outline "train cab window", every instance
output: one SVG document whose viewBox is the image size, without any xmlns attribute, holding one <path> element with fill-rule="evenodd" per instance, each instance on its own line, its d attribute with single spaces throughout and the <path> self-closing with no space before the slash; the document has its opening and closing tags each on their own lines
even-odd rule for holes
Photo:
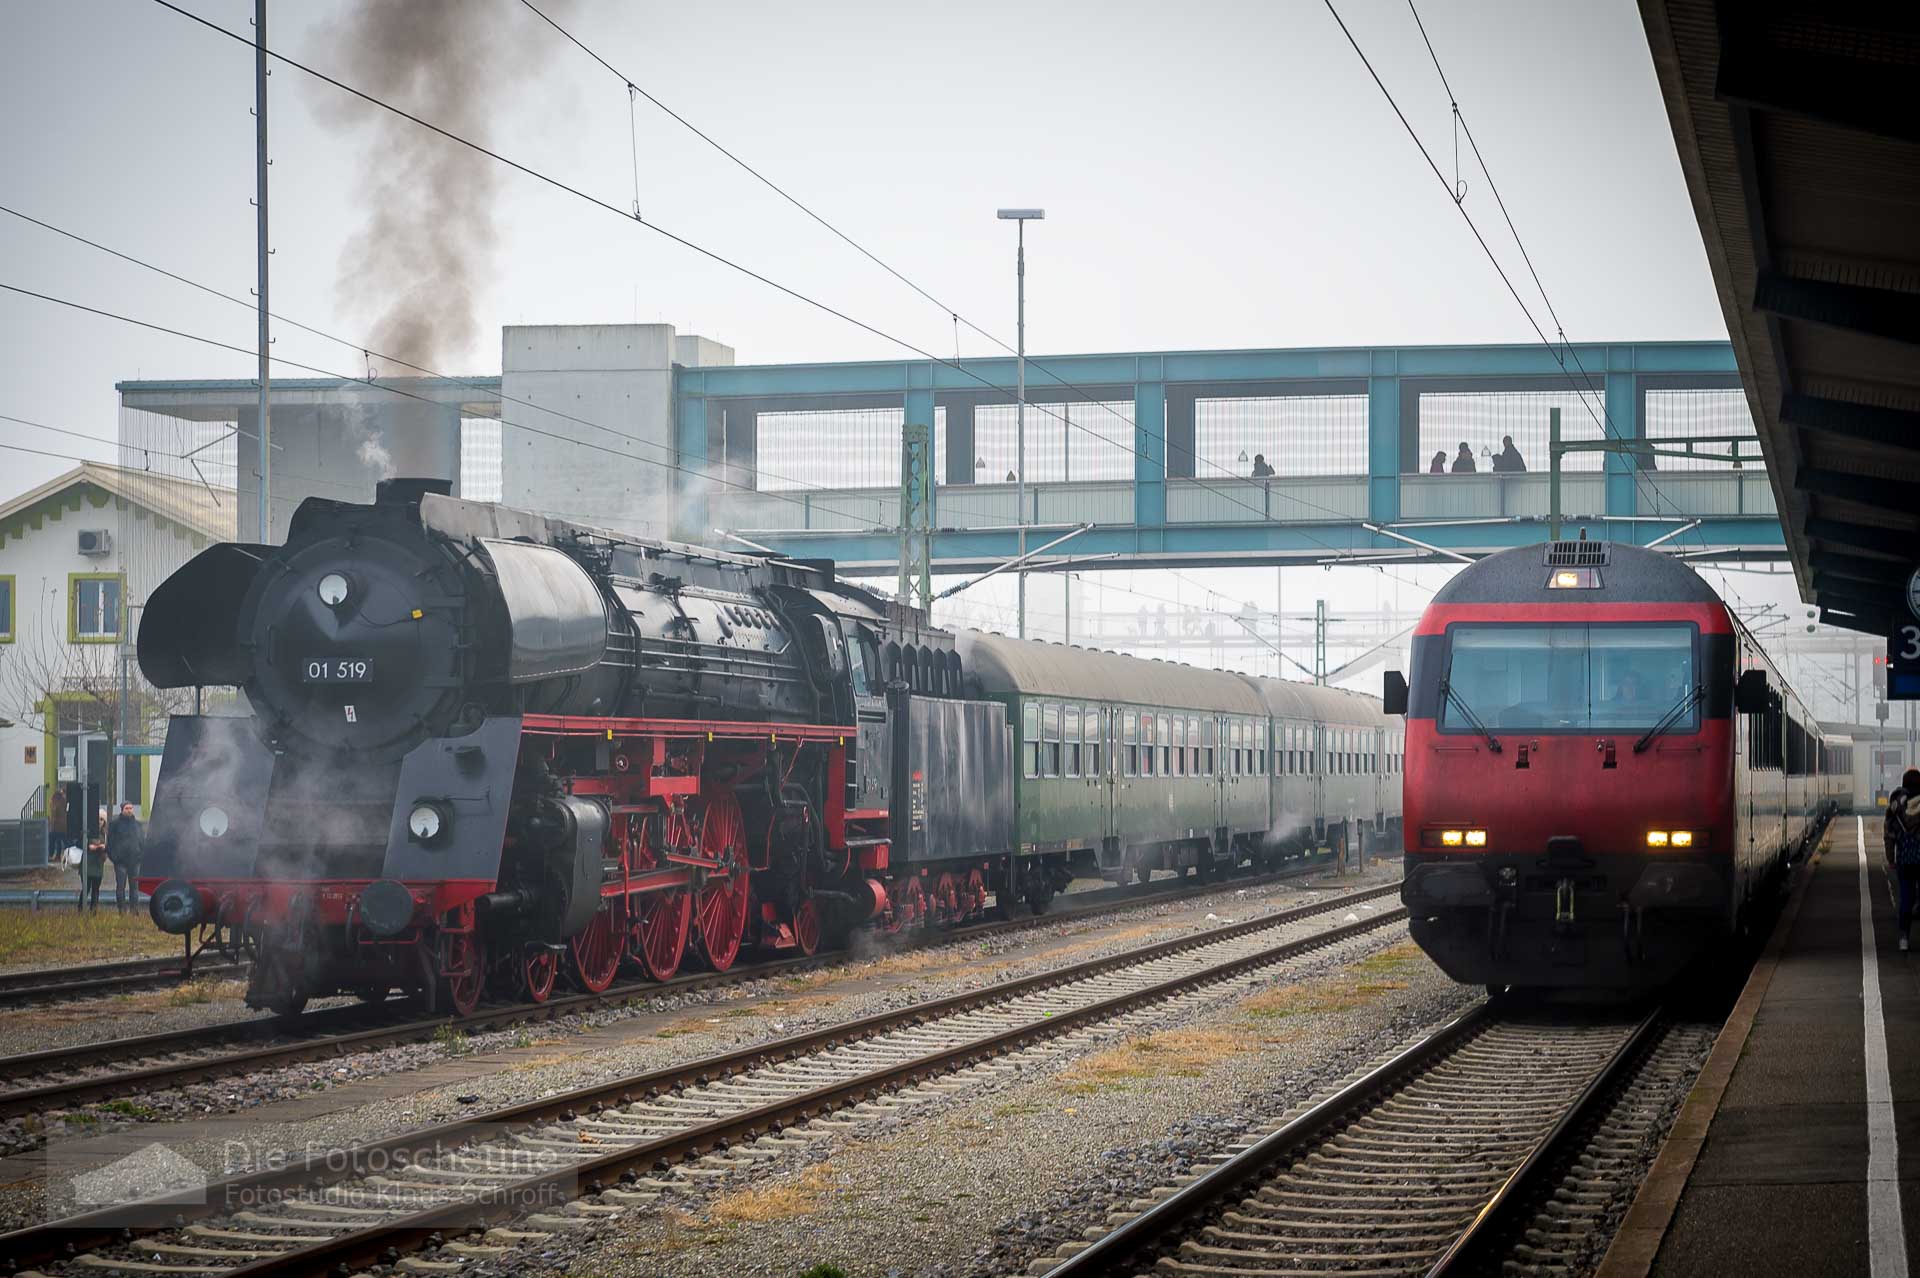
<svg viewBox="0 0 1920 1278">
<path fill-rule="evenodd" d="M 1172 774 L 1171 759 L 1171 739 L 1170 720 L 1168 715 L 1162 713 L 1159 717 L 1160 765 L 1160 775 L 1166 776 Z"/>
<path fill-rule="evenodd" d="M 1043 774 L 1048 777 L 1056 777 L 1060 775 L 1062 760 L 1061 731 L 1061 707 L 1058 703 L 1049 702 L 1043 703 L 1042 722 L 1042 737 L 1044 745 L 1042 753 L 1042 764 Z"/>
<path fill-rule="evenodd" d="M 848 651 L 851 680 L 854 694 L 863 697 L 873 695 L 870 671 L 878 668 L 872 640 L 856 628 L 852 628 L 848 636 Z"/>
<path fill-rule="evenodd" d="M 1131 709 L 1124 711 L 1122 725 L 1123 775 L 1130 777 L 1139 775 L 1138 712 Z"/>
<path fill-rule="evenodd" d="M 1081 707 L 1069 704 L 1063 708 L 1064 776 L 1074 778 L 1081 776 L 1082 731 L 1081 722 Z"/>
<path fill-rule="evenodd" d="M 1446 671 L 1451 693 L 1440 712 L 1439 731 L 1456 734 L 1477 734 L 1474 718 L 1494 729 L 1643 732 L 1679 709 L 1667 731 L 1679 735 L 1699 730 L 1700 707 L 1689 697 L 1697 683 L 1695 627 L 1685 622 L 1637 623 L 1566 622 L 1550 624 L 1459 623 L 1449 627 Z"/>
<path fill-rule="evenodd" d="M 1022 711 L 1023 775 L 1029 779 L 1038 778 L 1041 745 L 1040 736 L 1040 704 L 1034 700 L 1023 703 Z"/>
</svg>

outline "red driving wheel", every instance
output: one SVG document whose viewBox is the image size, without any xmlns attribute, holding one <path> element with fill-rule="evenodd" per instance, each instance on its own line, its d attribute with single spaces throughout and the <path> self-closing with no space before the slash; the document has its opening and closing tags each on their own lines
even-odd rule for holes
<svg viewBox="0 0 1920 1278">
<path fill-rule="evenodd" d="M 521 959 L 521 973 L 523 990 L 526 998 L 535 1003 L 544 1003 L 549 999 L 555 986 L 559 968 L 559 954 L 551 948 L 529 946 Z"/>
<path fill-rule="evenodd" d="M 446 983 L 450 1007 L 457 1016 L 470 1015 L 478 1006 L 485 980 L 484 949 L 477 933 L 474 907 L 470 904 L 450 912 L 442 934 L 441 969 Z"/>
<path fill-rule="evenodd" d="M 725 971 L 732 965 L 740 950 L 751 899 L 751 888 L 744 822 L 738 800 L 729 788 L 701 795 L 697 811 L 700 828 L 698 847 L 700 855 L 720 861 L 727 870 L 725 877 L 711 877 L 695 892 L 694 907 L 699 951 L 715 971 Z"/>
<path fill-rule="evenodd" d="M 599 910 L 585 928 L 570 939 L 572 978 L 585 992 L 598 993 L 608 988 L 616 975 L 625 943 L 626 900 L 622 897 L 604 899 Z"/>
<path fill-rule="evenodd" d="M 813 898 L 809 896 L 801 901 L 793 920 L 793 931 L 797 947 L 803 955 L 811 956 L 817 953 L 820 945 L 822 928 L 818 908 Z"/>
<path fill-rule="evenodd" d="M 660 981 L 668 980 L 678 971 L 688 944 L 693 912 L 693 897 L 685 887 L 643 894 L 635 898 L 634 921 L 630 943 L 633 955 L 649 978 Z"/>
</svg>

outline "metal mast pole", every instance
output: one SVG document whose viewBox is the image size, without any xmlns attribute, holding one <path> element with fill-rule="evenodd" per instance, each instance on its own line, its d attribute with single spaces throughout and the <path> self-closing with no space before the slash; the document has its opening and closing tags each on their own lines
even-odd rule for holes
<svg viewBox="0 0 1920 1278">
<path fill-rule="evenodd" d="M 1024 336 L 1024 218 L 1017 221 L 1017 403 L 1016 407 L 1017 461 L 1017 502 L 1018 554 L 1024 558 L 1026 551 L 1026 521 L 1024 446 L 1025 381 Z M 1023 567 L 1017 574 L 1017 622 L 1018 636 L 1024 639 L 1027 635 L 1026 612 L 1026 574 Z"/>
<path fill-rule="evenodd" d="M 267 109 L 266 0 L 255 0 L 256 164 L 258 348 L 258 377 L 260 388 L 257 435 L 258 459 L 258 541 L 271 545 L 271 463 L 269 342 L 268 196 Z"/>
</svg>

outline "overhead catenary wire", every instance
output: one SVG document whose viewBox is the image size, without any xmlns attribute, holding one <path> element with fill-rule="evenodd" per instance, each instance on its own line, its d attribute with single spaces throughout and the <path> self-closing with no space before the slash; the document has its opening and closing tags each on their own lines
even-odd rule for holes
<svg viewBox="0 0 1920 1278">
<path fill-rule="evenodd" d="M 955 327 L 955 358 L 950 367 L 960 367 L 958 328 L 962 324 L 1010 355 L 1017 349 L 996 334 L 964 316 L 939 297 L 876 254 L 823 215 L 620 71 L 612 62 L 530 0 L 520 0 L 524 6 L 618 80 L 629 94 L 629 106 L 637 93 L 797 209 L 949 316 Z M 1028 366 L 1087 403 L 1132 427 L 1133 423 L 1110 404 L 1048 368 L 1044 360 L 1028 356 Z M 1197 467 L 1203 462 L 1224 477 L 1245 478 L 1174 440 L 1164 439 L 1163 446 L 1169 455 L 1189 457 Z M 1025 405 L 1102 443 L 1111 445 L 1115 442 L 1084 424 L 1072 422 L 1070 416 L 1051 412 L 1027 398 Z M 1303 506 L 1340 518 L 1341 511 L 1293 494 L 1291 498 Z M 1256 515 L 1266 513 L 1217 489 L 1205 489 Z M 1120 444 L 1129 454 L 1139 457 L 1138 450 Z M 1314 540 L 1331 551 L 1336 549 L 1323 541 Z"/>
<path fill-rule="evenodd" d="M 1014 393 L 958 363 L 944 359 L 906 339 L 886 331 L 642 217 L 635 216 L 582 189 L 442 127 L 282 53 L 269 49 L 266 55 L 368 103 L 563 192 L 631 222 L 796 300 L 932 362 L 953 370 L 993 392 L 1014 399 Z M 166 0 L 153 0 L 158 5 L 252 50 L 255 41 Z M 1138 458 L 1141 451 L 1098 434 L 1087 427 L 1037 405 L 1029 405 L 1071 429 L 1083 431 Z M 1265 511 L 1228 493 L 1196 480 L 1199 487 L 1231 504 L 1267 519 Z M 1344 512 L 1295 496 L 1299 504 L 1331 514 L 1338 523 L 1350 522 Z M 1335 554 L 1344 553 L 1342 549 L 1303 528 L 1300 535 Z M 1054 380 L 1073 389 L 1071 384 L 1055 376 Z"/>
<path fill-rule="evenodd" d="M 1625 444 L 1627 438 L 1614 424 L 1601 389 L 1596 386 L 1577 353 L 1564 339 L 1564 332 L 1532 262 L 1487 169 L 1416 10 L 1414 18 L 1455 114 L 1498 204 L 1561 339 L 1559 348 L 1551 341 L 1467 209 L 1456 184 L 1450 183 L 1332 1 L 1322 1 L 1435 177 L 1449 192 L 1450 200 L 1468 226 L 1478 244 L 1541 343 L 1553 357 L 1587 413 L 1604 436 Z M 1634 457 L 1629 456 L 1629 473 L 1637 490 L 1646 491 L 1649 486 Z M 1664 503 L 1672 506 L 1656 485 L 1650 485 L 1656 511 Z M 1565 364 L 1570 355 L 1586 384 L 1583 390 Z M 1589 396 L 1600 396 L 1600 415 L 1595 415 Z M 1694 534 L 1704 548 L 1704 536 L 1695 528 Z"/>
</svg>

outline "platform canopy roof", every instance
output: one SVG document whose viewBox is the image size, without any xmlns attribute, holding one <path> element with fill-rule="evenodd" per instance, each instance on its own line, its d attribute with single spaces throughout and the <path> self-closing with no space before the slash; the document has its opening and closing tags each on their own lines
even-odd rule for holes
<svg viewBox="0 0 1920 1278">
<path fill-rule="evenodd" d="M 1764 451 L 1801 593 L 1834 623 L 1881 634 L 1905 609 L 1905 585 L 1920 560 L 1920 97 L 1920 5 L 1837 0 L 1640 0 L 1643 21 L 1691 198 Z"/>
</svg>

